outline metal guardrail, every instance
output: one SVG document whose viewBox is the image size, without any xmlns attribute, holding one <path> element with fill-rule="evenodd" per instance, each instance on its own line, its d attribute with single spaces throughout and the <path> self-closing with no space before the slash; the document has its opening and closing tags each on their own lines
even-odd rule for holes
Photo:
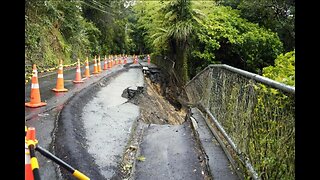
<svg viewBox="0 0 320 180">
<path fill-rule="evenodd" d="M 193 79 L 195 79 L 210 68 L 217 67 L 223 68 L 239 74 L 245 76 L 245 77 L 253 79 L 257 81 L 278 89 L 282 90 L 289 93 L 295 94 L 295 87 L 286 85 L 265 77 L 246 71 L 224 64 L 214 64 L 208 66 L 191 79 L 185 86 L 187 86 L 191 83 Z"/>
<path fill-rule="evenodd" d="M 289 86 L 261 76 L 223 64 L 209 66 L 199 73 L 185 85 L 185 89 L 190 102 L 194 104 L 203 112 L 218 131 L 227 144 L 238 157 L 238 163 L 242 165 L 242 171 L 246 171 L 245 175 L 255 179 L 276 179 L 282 176 L 289 179 L 294 178 L 294 135 L 295 129 L 294 125 L 295 117 L 294 113 L 295 97 L 295 87 Z"/>
</svg>

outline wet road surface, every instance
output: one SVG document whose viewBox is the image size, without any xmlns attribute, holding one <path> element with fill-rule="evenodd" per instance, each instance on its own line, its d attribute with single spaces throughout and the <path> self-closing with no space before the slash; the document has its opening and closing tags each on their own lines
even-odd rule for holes
<svg viewBox="0 0 320 180">
<path fill-rule="evenodd" d="M 95 96 L 95 97 L 84 106 L 82 114 L 82 120 L 84 123 L 84 127 L 87 136 L 88 152 L 93 156 L 103 175 L 106 179 L 110 179 L 116 172 L 112 169 L 116 168 L 121 159 L 122 154 L 124 151 L 131 132 L 132 123 L 139 117 L 139 107 L 129 102 L 125 103 L 128 99 L 121 97 L 122 93 L 126 88 L 136 86 L 143 87 L 143 75 L 141 69 L 129 69 L 129 71 L 121 74 L 117 78 L 112 80 L 108 86 L 102 88 Z"/>
<path fill-rule="evenodd" d="M 48 106 L 34 109 L 26 108 L 26 125 L 35 127 L 37 131 L 37 137 L 39 144 L 75 168 L 93 179 L 123 179 L 122 164 L 125 152 L 127 152 L 132 136 L 142 136 L 141 145 L 137 144 L 138 155 L 145 157 L 144 161 L 136 161 L 133 165 L 132 173 L 128 179 L 208 179 L 208 170 L 203 165 L 204 154 L 200 152 L 188 121 L 180 125 L 166 125 L 146 124 L 138 120 L 141 112 L 138 105 L 133 104 L 121 95 L 129 87 L 134 90 L 145 85 L 140 64 L 131 64 L 129 69 L 121 65 L 115 67 L 89 79 L 82 84 L 76 85 L 65 83 L 65 87 L 69 89 L 68 93 L 57 94 L 51 91 L 55 84 L 55 75 L 44 77 L 44 91 L 44 95 L 47 99 Z M 49 160 L 37 154 L 40 167 L 40 176 L 44 179 L 75 179 L 70 173 L 57 166 Z M 214 175 L 215 179 L 228 179 L 230 171 L 220 168 L 228 165 L 227 160 L 220 157 L 225 155 L 221 153 L 212 154 L 212 144 L 205 144 L 205 149 L 214 164 L 210 164 L 211 171 L 222 171 Z M 65 79 L 73 80 L 75 71 L 66 72 Z M 140 126 L 139 134 L 133 132 L 137 122 Z M 200 132 L 200 139 L 212 138 Z M 205 127 L 202 123 L 198 127 Z M 201 118 L 194 115 L 195 119 Z M 42 77 L 38 82 L 42 83 Z M 215 148 L 219 150 L 216 144 Z"/>
<path fill-rule="evenodd" d="M 87 175 L 93 179 L 110 179 L 120 177 L 118 167 L 129 139 L 133 123 L 139 117 L 139 107 L 127 101 L 127 99 L 122 97 L 123 91 L 129 87 L 143 86 L 143 75 L 141 69 L 133 68 L 113 76 L 109 78 L 105 78 L 88 88 L 83 90 L 66 103 L 60 115 L 58 124 L 57 139 L 55 144 L 57 151 L 64 158 L 62 159 L 71 164 L 75 164 L 76 168 L 80 169 Z M 65 179 L 72 178 L 66 172 L 62 171 Z"/>
<path fill-rule="evenodd" d="M 153 124 L 148 127 L 145 131 L 142 142 L 140 146 L 141 150 L 140 155 L 145 157 L 145 161 L 138 161 L 136 165 L 135 179 L 144 180 L 148 180 L 152 179 L 156 180 L 160 180 L 164 179 L 169 180 L 197 180 L 204 179 L 204 173 L 199 161 L 198 156 L 199 154 L 195 148 L 195 143 L 189 126 L 187 122 L 186 122 L 181 125 L 157 125 Z"/>
<path fill-rule="evenodd" d="M 71 81 L 69 81 L 69 85 L 70 86 L 66 86 L 67 83 L 65 81 L 65 86 L 70 90 L 64 93 L 56 93 L 50 90 L 56 85 L 56 73 L 51 73 L 47 76 L 38 78 L 40 87 L 41 100 L 48 102 L 47 106 L 36 108 L 31 108 L 25 107 L 25 114 L 26 126 L 35 127 L 36 131 L 36 137 L 40 146 L 54 154 L 55 154 L 55 147 L 53 143 L 55 141 L 56 135 L 58 128 L 57 124 L 60 111 L 63 109 L 64 104 L 69 98 L 78 93 L 83 89 L 88 88 L 92 84 L 104 77 L 108 77 L 112 76 L 120 71 L 124 71 L 123 65 L 118 65 L 109 70 L 104 71 L 96 76 L 93 76 L 88 79 L 86 79 L 84 83 L 80 84 L 75 84 Z M 61 179 L 61 175 L 59 175 L 59 171 L 57 168 L 58 166 L 50 160 L 41 155 L 40 153 L 36 152 L 36 157 L 38 158 L 40 171 L 40 176 L 44 179 Z M 63 76 L 71 79 L 73 79 L 75 75 L 75 69 L 71 69 L 69 70 L 65 70 L 63 74 L 68 74 L 67 76 Z M 30 83 L 27 83 L 25 87 L 26 99 L 26 103 L 30 98 Z M 128 59 L 128 63 L 133 61 Z M 56 155 L 60 158 L 62 156 Z M 45 86 L 41 86 L 42 83 Z"/>
</svg>

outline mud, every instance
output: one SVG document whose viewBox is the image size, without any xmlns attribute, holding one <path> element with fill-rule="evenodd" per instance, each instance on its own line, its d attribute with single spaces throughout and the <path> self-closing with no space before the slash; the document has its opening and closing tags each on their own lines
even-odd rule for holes
<svg viewBox="0 0 320 180">
<path fill-rule="evenodd" d="M 186 114 L 186 109 L 178 108 L 174 105 L 169 102 L 165 97 L 160 94 L 161 90 L 160 83 L 152 83 L 148 77 L 145 77 L 145 88 L 137 93 L 134 97 L 129 99 L 129 101 L 137 105 L 141 108 L 141 118 L 142 122 L 149 124 L 164 124 L 179 125 L 184 122 L 184 118 Z"/>
</svg>

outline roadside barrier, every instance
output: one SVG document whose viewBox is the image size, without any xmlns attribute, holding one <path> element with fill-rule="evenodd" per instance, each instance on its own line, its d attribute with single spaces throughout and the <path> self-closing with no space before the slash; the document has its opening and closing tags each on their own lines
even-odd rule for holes
<svg viewBox="0 0 320 180">
<path fill-rule="evenodd" d="M 35 63 L 33 66 L 33 73 L 31 85 L 30 102 L 25 103 L 25 106 L 30 107 L 38 107 L 47 105 L 47 103 L 43 102 L 41 102 L 40 90 L 39 87 L 38 78 L 38 74 L 37 69 Z"/>
<path fill-rule="evenodd" d="M 86 59 L 85 72 L 85 78 L 90 78 L 90 71 L 89 67 L 88 56 Z"/>
<path fill-rule="evenodd" d="M 103 70 L 107 70 L 108 69 L 108 65 L 106 56 L 105 54 L 104 61 L 104 66 Z"/>
<path fill-rule="evenodd" d="M 80 61 L 78 58 L 78 65 L 77 66 L 75 80 L 74 79 L 73 83 L 83 83 L 84 82 L 81 77 L 81 72 Z"/>
<path fill-rule="evenodd" d="M 111 67 L 111 69 L 114 65 L 114 61 L 113 58 L 114 58 L 112 54 L 111 59 L 111 63 L 110 61 L 111 65 L 110 63 Z"/>
<path fill-rule="evenodd" d="M 69 172 L 75 177 L 80 180 L 89 180 L 91 179 L 81 172 L 77 170 L 62 160 L 43 148 L 38 145 L 38 141 L 35 137 L 35 128 L 33 127 L 29 127 L 28 129 L 25 125 L 26 129 L 25 141 L 28 148 L 27 147 L 25 151 L 26 152 L 25 165 L 25 180 L 40 180 L 39 167 L 39 165 L 36 157 L 35 156 L 35 151 L 37 151 L 42 155 L 51 160 L 60 166 L 64 168 Z"/>
<path fill-rule="evenodd" d="M 59 67 L 60 66 L 55 66 L 57 67 L 54 67 L 46 69 L 39 70 L 38 73 L 50 72 L 54 72 L 53 71 L 58 69 Z M 26 84 L 31 80 L 32 76 L 32 72 L 26 72 L 25 75 L 25 84 Z M 65 65 L 63 66 L 65 67 L 69 67 L 74 66 L 78 63 L 76 62 L 71 64 Z"/>
<path fill-rule="evenodd" d="M 95 55 L 94 60 L 94 72 L 93 70 L 92 74 L 98 74 L 99 73 L 98 70 L 96 57 Z"/>
<path fill-rule="evenodd" d="M 56 88 L 53 88 L 52 91 L 59 92 L 66 92 L 69 90 L 65 88 L 64 87 L 64 83 L 63 72 L 63 68 L 62 61 L 61 59 L 60 64 L 58 70 L 58 74 L 57 79 Z"/>
<path fill-rule="evenodd" d="M 100 73 L 102 71 L 101 68 L 100 54 L 98 57 L 98 72 Z"/>
</svg>

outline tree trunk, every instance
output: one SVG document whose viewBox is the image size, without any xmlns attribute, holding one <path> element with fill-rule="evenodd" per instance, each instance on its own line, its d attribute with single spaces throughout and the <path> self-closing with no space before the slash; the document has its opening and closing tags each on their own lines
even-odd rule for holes
<svg viewBox="0 0 320 180">
<path fill-rule="evenodd" d="M 181 47 L 177 48 L 176 57 L 176 63 L 175 68 L 179 77 L 181 77 L 181 80 L 180 78 L 182 84 L 180 85 L 183 85 L 189 80 L 188 75 L 188 68 L 187 57 L 187 53 L 186 46 L 179 46 Z"/>
</svg>

